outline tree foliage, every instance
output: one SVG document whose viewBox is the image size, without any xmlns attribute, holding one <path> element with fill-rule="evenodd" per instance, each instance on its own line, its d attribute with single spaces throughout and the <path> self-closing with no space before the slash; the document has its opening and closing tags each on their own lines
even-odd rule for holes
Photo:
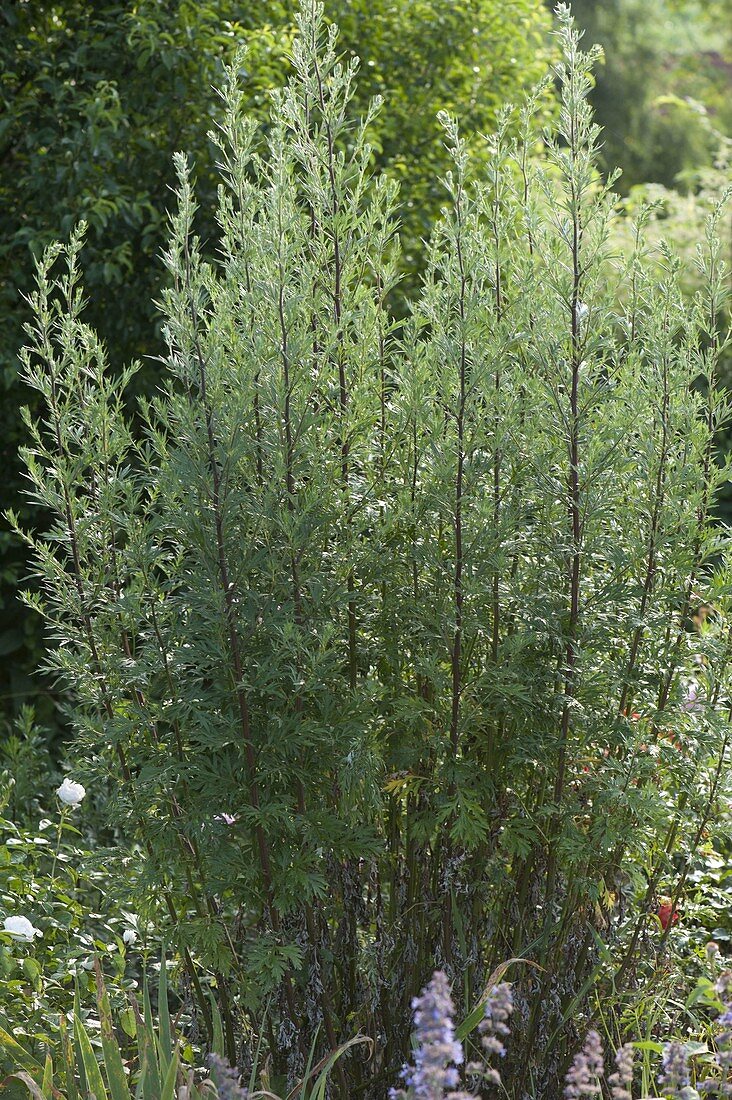
<svg viewBox="0 0 732 1100">
<path fill-rule="evenodd" d="M 601 43 L 605 59 L 596 72 L 596 85 L 592 98 L 604 135 L 600 162 L 606 173 L 618 165 L 624 170 L 618 186 L 626 194 L 633 186 L 648 182 L 693 189 L 693 176 L 702 168 L 711 165 L 724 138 L 732 137 L 732 117 L 730 91 L 732 84 L 732 6 L 729 0 L 716 0 L 702 4 L 692 0 L 574 0 L 573 12 L 589 43 Z"/>
</svg>

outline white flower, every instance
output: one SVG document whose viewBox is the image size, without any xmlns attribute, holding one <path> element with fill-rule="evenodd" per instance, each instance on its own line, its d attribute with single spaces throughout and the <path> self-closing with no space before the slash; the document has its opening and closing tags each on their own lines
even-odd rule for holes
<svg viewBox="0 0 732 1100">
<path fill-rule="evenodd" d="M 86 792 L 84 786 L 66 777 L 62 784 L 57 790 L 57 795 L 62 803 L 73 808 L 79 805 L 85 796 Z"/>
<path fill-rule="evenodd" d="M 135 930 L 131 929 L 126 929 L 123 933 L 122 937 L 123 941 L 127 946 L 132 945 L 136 942 L 137 938 L 137 934 Z"/>
<path fill-rule="evenodd" d="M 44 933 L 39 929 L 34 927 L 29 919 L 23 916 L 13 916 L 4 918 L 4 930 L 18 940 L 25 942 L 32 943 L 35 936 L 42 937 Z"/>
</svg>

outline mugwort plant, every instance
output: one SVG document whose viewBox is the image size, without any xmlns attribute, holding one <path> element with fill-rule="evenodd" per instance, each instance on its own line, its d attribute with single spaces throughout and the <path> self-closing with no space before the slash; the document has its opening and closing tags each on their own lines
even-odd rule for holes
<svg viewBox="0 0 732 1100">
<path fill-rule="evenodd" d="M 228 70 L 214 133 L 220 171 L 216 242 L 197 238 L 194 165 L 176 154 L 177 188 L 159 307 L 167 344 L 157 393 L 130 413 L 127 403 L 137 364 L 115 374 L 82 312 L 81 228 L 39 260 L 23 377 L 44 404 L 39 421 L 27 417 L 29 497 L 55 518 L 47 536 L 26 532 L 38 588 L 25 597 L 47 620 L 53 672 L 66 684 L 80 780 L 110 793 L 110 817 L 145 860 L 137 908 L 153 916 L 178 953 L 197 1024 L 210 1046 L 218 1010 L 228 1062 L 246 1066 L 262 1048 L 284 1090 L 357 1031 L 374 1039 L 374 1056 L 355 1046 L 334 1070 L 341 1094 L 381 1100 L 409 1057 L 409 1007 L 436 966 L 445 976 L 425 995 L 423 1028 L 451 985 L 468 1012 L 496 966 L 509 956 L 530 960 L 513 986 L 513 1037 L 500 1076 L 536 1098 L 556 1097 L 573 1050 L 565 1019 L 599 988 L 616 996 L 649 980 L 678 930 L 677 912 L 729 781 L 730 691 L 729 538 L 714 522 L 715 499 L 730 470 L 714 450 L 731 410 L 717 373 L 725 348 L 726 271 L 715 208 L 696 256 L 700 288 L 691 301 L 682 292 L 680 262 L 663 242 L 650 260 L 646 211 L 639 214 L 628 256 L 611 247 L 617 200 L 596 169 L 601 138 L 588 102 L 596 51 L 583 52 L 567 7 L 557 8 L 558 65 L 523 106 L 503 109 L 477 179 L 456 118 L 441 115 L 450 161 L 443 216 L 432 234 L 421 294 L 405 318 L 391 311 L 398 270 L 397 185 L 371 171 L 370 127 L 380 103 L 356 119 L 350 108 L 358 64 L 338 58 L 338 37 L 315 0 L 302 0 L 288 86 L 274 94 L 266 128 L 244 116 L 239 61 Z M 408 1088 L 451 1088 L 459 1061 L 450 1028 L 437 1029 L 404 1080 Z M 509 1000 L 485 1016 L 486 1053 L 501 1055 Z M 570 1085 L 578 1096 L 595 1089 L 599 1054 L 588 1050 Z M 553 78 L 559 107 L 548 129 L 540 121 Z M 621 1062 L 614 1088 L 628 1091 L 628 1064 Z"/>
</svg>

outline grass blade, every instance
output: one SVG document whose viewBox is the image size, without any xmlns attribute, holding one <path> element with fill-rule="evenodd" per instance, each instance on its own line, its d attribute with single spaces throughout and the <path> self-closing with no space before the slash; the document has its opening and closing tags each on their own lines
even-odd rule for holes
<svg viewBox="0 0 732 1100">
<path fill-rule="evenodd" d="M 108 1096 L 99 1065 L 97 1061 L 87 1032 L 79 1015 L 75 1013 L 74 1020 L 74 1033 L 80 1051 L 86 1079 L 86 1092 L 94 1094 L 95 1100 L 108 1100 Z"/>
<path fill-rule="evenodd" d="M 32 1057 L 10 1034 L 0 1027 L 0 1047 L 4 1049 L 12 1058 L 15 1063 L 22 1066 L 23 1070 L 33 1075 L 40 1077 L 43 1068 L 41 1064 Z"/>
<path fill-rule="evenodd" d="M 367 1044 L 373 1048 L 373 1041 L 366 1036 L 356 1035 L 338 1047 L 316 1065 L 311 1072 L 311 1076 L 320 1071 L 318 1078 L 310 1095 L 310 1100 L 325 1100 L 329 1074 L 338 1060 L 342 1056 L 351 1048 L 360 1044 Z M 300 1083 L 304 1086 L 305 1080 Z"/>
<path fill-rule="evenodd" d="M 248 1088 L 249 1092 L 253 1092 L 255 1088 L 261 1054 L 261 1048 L 267 1014 L 269 1013 L 270 999 L 268 999 L 265 1008 L 264 1016 L 261 1022 L 255 1053 L 251 1069 Z"/>
<path fill-rule="evenodd" d="M 212 1048 L 212 1052 L 222 1057 L 226 1057 L 226 1052 L 224 1039 L 222 1018 L 213 994 L 209 993 L 212 1012 L 213 1033 Z"/>
<path fill-rule="evenodd" d="M 50 1052 L 47 1052 L 45 1061 L 42 1084 L 42 1089 L 45 1100 L 52 1100 L 54 1092 L 53 1077 L 54 1077 L 53 1062 Z"/>
<path fill-rule="evenodd" d="M 45 1100 L 43 1090 L 36 1080 L 26 1071 L 21 1070 L 10 1074 L 0 1082 L 0 1088 L 4 1089 L 9 1081 L 15 1079 L 24 1083 L 35 1100 Z"/>
<path fill-rule="evenodd" d="M 143 1100 L 145 1089 L 145 1080 L 147 1073 L 147 1062 L 142 1060 L 141 1065 L 140 1074 L 135 1091 L 135 1100 Z"/>
<path fill-rule="evenodd" d="M 161 959 L 159 985 L 159 1003 L 158 1007 L 159 1019 L 159 1042 L 161 1065 L 161 1073 L 165 1074 L 173 1057 L 173 1044 L 172 1031 L 169 1011 L 167 985 L 167 971 L 165 949 L 164 945 L 161 954 Z"/>
<path fill-rule="evenodd" d="M 73 1046 L 67 1030 L 67 1025 L 65 1017 L 62 1012 L 59 1019 L 59 1027 L 61 1039 L 61 1049 L 64 1068 L 66 1094 L 69 1100 L 77 1100 L 78 1096 L 76 1084 L 75 1064 Z"/>
<path fill-rule="evenodd" d="M 104 1060 L 109 1088 L 113 1100 L 129 1100 L 129 1087 L 117 1039 L 115 1035 L 110 1005 L 104 982 L 99 958 L 95 958 L 94 963 L 97 988 L 97 1002 L 101 1026 L 101 1037 Z"/>
<path fill-rule="evenodd" d="M 139 1086 L 141 1086 L 143 1100 L 159 1100 L 161 1087 L 158 1065 L 155 1050 L 154 1036 L 141 1014 L 135 997 L 130 997 L 137 1024 L 138 1055 L 141 1068 L 141 1076 Z"/>
<path fill-rule="evenodd" d="M 87 1083 L 84 1061 L 82 1055 L 81 1048 L 77 1036 L 76 1020 L 81 1020 L 81 1005 L 79 987 L 77 982 L 75 990 L 74 1003 L 74 1012 L 72 1024 L 73 1032 L 73 1041 L 74 1059 L 79 1078 L 80 1088 L 82 1096 L 88 1096 L 89 1090 Z"/>
<path fill-rule="evenodd" d="M 160 1098 L 160 1100 L 175 1100 L 175 1093 L 178 1070 L 178 1058 L 176 1053 L 171 1060 L 166 1073 Z"/>
<path fill-rule="evenodd" d="M 308 1059 L 302 1081 L 302 1091 L 300 1096 L 300 1100 L 306 1100 L 306 1083 L 310 1078 L 313 1071 L 313 1061 L 315 1053 L 316 1045 L 320 1028 L 318 1026 L 315 1031 L 311 1045 Z"/>
<path fill-rule="evenodd" d="M 543 967 L 531 960 L 524 958 L 511 958 L 501 964 L 492 972 L 476 1005 L 455 1029 L 456 1039 L 461 1043 L 473 1031 L 484 1017 L 486 1000 L 494 988 L 502 981 L 507 970 L 512 964 L 517 963 L 530 966 L 543 972 Z"/>
</svg>

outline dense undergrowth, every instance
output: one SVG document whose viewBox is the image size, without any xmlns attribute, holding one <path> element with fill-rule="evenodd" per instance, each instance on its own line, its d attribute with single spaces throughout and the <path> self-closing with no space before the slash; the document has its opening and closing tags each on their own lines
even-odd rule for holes
<svg viewBox="0 0 732 1100">
<path fill-rule="evenodd" d="M 24 374 L 45 405 L 25 453 L 33 500 L 55 518 L 47 536 L 27 533 L 41 590 L 26 597 L 48 622 L 52 669 L 69 688 L 76 775 L 95 796 L 119 844 L 84 887 L 65 859 L 63 889 L 120 891 L 65 932 L 105 958 L 112 999 L 130 1022 L 123 928 L 173 952 L 179 1023 L 194 1064 L 212 1049 L 282 1095 L 310 1089 L 314 1065 L 333 1096 L 383 1098 L 410 1057 L 411 1004 L 436 969 L 451 987 L 470 1061 L 492 987 L 509 978 L 513 1016 L 500 1077 L 512 1097 L 556 1097 L 592 1023 L 615 1050 L 635 1039 L 646 1060 L 668 1032 L 708 1029 L 721 963 L 705 946 L 716 919 L 710 875 L 724 872 L 730 724 L 729 540 L 713 513 L 729 471 L 714 449 L 731 411 L 716 376 L 725 347 L 726 272 L 715 204 L 696 253 L 698 291 L 684 294 L 684 268 L 663 240 L 651 251 L 641 208 L 626 252 L 614 250 L 615 196 L 595 170 L 600 137 L 587 101 L 595 55 L 582 53 L 567 9 L 559 8 L 558 120 L 546 131 L 536 123 L 546 84 L 518 109 L 505 108 L 489 144 L 488 169 L 476 179 L 455 118 L 441 117 L 452 165 L 419 299 L 405 321 L 390 312 L 398 270 L 398 194 L 391 180 L 370 174 L 369 123 L 348 113 L 357 67 L 341 64 L 318 5 L 303 5 L 292 81 L 276 96 L 266 130 L 244 117 L 237 61 L 223 90 L 217 241 L 198 241 L 192 165 L 177 154 L 178 191 L 160 306 L 168 345 L 158 395 L 129 420 L 124 398 L 137 366 L 115 374 L 84 316 L 79 270 L 82 229 L 40 261 Z M 55 943 L 66 811 L 43 887 L 18 897 L 12 876 L 0 899 L 9 916 L 13 895 L 44 938 L 7 939 L 36 995 L 56 996 L 34 955 Z M 21 978 L 4 1014 L 33 1048 L 55 1039 L 34 1032 L 38 1004 Z M 88 990 L 92 973 L 83 961 L 60 979 L 55 1015 L 73 1015 L 73 970 Z M 14 845 L 34 867 L 33 843 L 50 830 L 40 825 Z"/>
</svg>

